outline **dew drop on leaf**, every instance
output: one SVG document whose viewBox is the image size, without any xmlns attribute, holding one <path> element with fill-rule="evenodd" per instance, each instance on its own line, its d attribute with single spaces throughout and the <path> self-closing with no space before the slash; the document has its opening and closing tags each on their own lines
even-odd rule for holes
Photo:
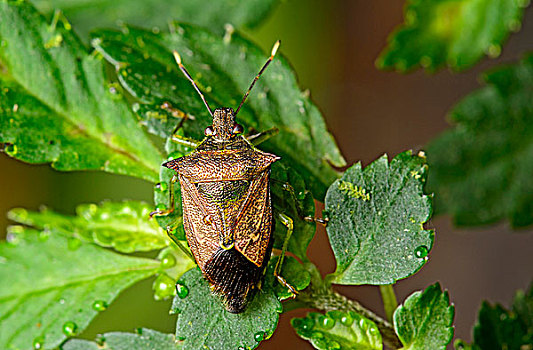
<svg viewBox="0 0 533 350">
<path fill-rule="evenodd" d="M 351 327 L 351 326 L 353 322 L 353 318 L 348 314 L 347 314 L 340 319 L 342 320 L 340 320 L 343 325 L 347 327 Z"/>
<path fill-rule="evenodd" d="M 176 258 L 171 254 L 167 254 L 167 255 L 161 258 L 161 262 L 160 265 L 162 269 L 168 269 L 176 265 Z"/>
<path fill-rule="evenodd" d="M 164 183 L 159 183 L 155 185 L 155 190 L 159 192 L 163 192 L 167 191 L 168 187 L 167 183 L 163 182 Z"/>
<path fill-rule="evenodd" d="M 43 349 L 44 345 L 44 336 L 37 336 L 33 341 L 33 348 L 37 350 L 39 349 Z"/>
<path fill-rule="evenodd" d="M 106 310 L 108 306 L 106 302 L 103 300 L 97 300 L 93 302 L 92 306 L 93 310 L 98 311 L 102 311 Z"/>
<path fill-rule="evenodd" d="M 336 341 L 330 341 L 328 345 L 328 349 L 335 350 L 341 349 L 341 345 Z"/>
<path fill-rule="evenodd" d="M 7 154 L 11 156 L 15 156 L 16 155 L 18 150 L 16 145 L 12 144 L 9 144 L 5 146 L 4 151 Z"/>
<path fill-rule="evenodd" d="M 176 291 L 178 296 L 182 299 L 186 297 L 189 293 L 189 292 L 188 288 L 184 285 L 180 283 L 177 283 L 176 286 Z"/>
<path fill-rule="evenodd" d="M 70 237 L 67 242 L 67 246 L 69 250 L 76 250 L 80 247 L 82 243 L 79 239 L 72 237 Z"/>
<path fill-rule="evenodd" d="M 265 336 L 264 332 L 259 332 L 254 335 L 254 339 L 258 342 L 262 342 L 260 341 L 264 340 Z"/>
<path fill-rule="evenodd" d="M 325 329 L 329 329 L 333 328 L 335 324 L 335 320 L 329 317 L 321 316 L 319 316 L 318 321 L 320 326 Z"/>
<path fill-rule="evenodd" d="M 62 329 L 64 334 L 68 337 L 72 336 L 76 333 L 77 327 L 76 323 L 72 322 L 73 321 L 69 321 L 65 323 L 64 324 Z"/>
<path fill-rule="evenodd" d="M 304 330 L 310 330 L 314 327 L 314 323 L 313 320 L 305 318 L 301 320 L 301 328 Z"/>
<path fill-rule="evenodd" d="M 416 257 L 421 259 L 425 258 L 428 254 L 428 252 L 429 252 L 427 247 L 422 245 L 422 246 L 417 247 L 414 252 L 414 253 Z"/>
</svg>

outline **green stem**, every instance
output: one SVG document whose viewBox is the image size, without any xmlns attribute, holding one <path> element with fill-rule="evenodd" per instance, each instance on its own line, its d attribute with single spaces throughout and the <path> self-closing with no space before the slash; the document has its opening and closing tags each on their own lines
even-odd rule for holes
<svg viewBox="0 0 533 350">
<path fill-rule="evenodd" d="M 394 291 L 393 284 L 385 285 L 378 286 L 381 294 L 384 307 L 387 320 L 392 323 L 393 314 L 398 305 L 396 296 Z"/>
<path fill-rule="evenodd" d="M 383 319 L 354 300 L 349 299 L 333 290 L 330 285 L 325 283 L 314 264 L 310 263 L 306 264 L 306 267 L 311 274 L 311 284 L 303 291 L 298 294 L 296 301 L 305 305 L 325 312 L 334 310 L 349 311 L 353 311 L 374 322 L 377 326 L 382 336 L 383 341 L 390 349 L 399 349 L 403 347 L 391 323 Z"/>
</svg>

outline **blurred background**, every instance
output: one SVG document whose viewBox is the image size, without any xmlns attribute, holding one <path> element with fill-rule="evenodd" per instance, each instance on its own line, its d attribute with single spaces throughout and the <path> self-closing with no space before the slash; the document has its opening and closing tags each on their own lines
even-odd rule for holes
<svg viewBox="0 0 533 350">
<path fill-rule="evenodd" d="M 248 36 L 267 51 L 275 40 L 282 39 L 281 53 L 292 63 L 303 89 L 309 89 L 313 99 L 322 111 L 330 129 L 349 164 L 360 161 L 365 165 L 385 153 L 392 156 L 407 149 L 422 149 L 426 143 L 448 127 L 445 115 L 455 103 L 479 86 L 478 77 L 481 72 L 502 62 L 515 62 L 525 51 L 533 50 L 533 8 L 527 9 L 521 32 L 511 35 L 499 59 L 493 60 L 485 59 L 473 68 L 463 73 L 441 72 L 432 76 L 419 71 L 407 75 L 378 71 L 373 62 L 385 45 L 387 36 L 402 20 L 403 0 L 347 0 L 343 1 L 291 0 L 279 4 L 266 21 L 256 29 L 244 31 Z M 516 289 L 526 289 L 533 276 L 533 233 L 531 229 L 513 231 L 505 224 L 471 230 L 455 229 L 447 217 L 436 217 L 428 225 L 436 230 L 436 240 L 427 265 L 414 276 L 396 284 L 396 289 L 399 302 L 414 291 L 422 289 L 437 281 L 448 291 L 456 308 L 455 337 L 470 340 L 472 327 L 482 300 L 509 305 Z M 144 181 L 95 172 L 73 173 L 59 173 L 46 166 L 27 165 L 0 154 L 0 235 L 4 238 L 8 220 L 4 217 L 7 210 L 14 207 L 36 209 L 43 204 L 60 212 L 73 213 L 77 204 L 105 200 L 137 199 L 152 202 L 152 185 Z M 154 302 L 151 296 L 151 280 L 147 280 L 123 293 L 104 313 L 99 314 L 82 336 L 92 338 L 98 333 L 117 330 L 131 331 L 138 326 L 173 333 L 176 317 L 168 316 L 169 302 Z M 290 318 L 305 315 L 301 310 L 282 315 L 280 325 L 272 338 L 262 344 L 262 349 L 311 349 L 311 345 L 297 337 L 289 324 Z M 324 274 L 334 271 L 334 261 L 324 230 L 318 232 L 310 247 L 310 256 Z M 337 287 L 341 293 L 357 300 L 380 315 L 384 315 L 378 288 L 370 286 Z"/>
</svg>

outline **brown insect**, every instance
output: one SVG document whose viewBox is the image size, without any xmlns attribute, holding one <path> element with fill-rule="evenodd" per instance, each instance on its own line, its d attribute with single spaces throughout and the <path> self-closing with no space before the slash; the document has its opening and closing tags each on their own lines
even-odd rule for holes
<svg viewBox="0 0 533 350">
<path fill-rule="evenodd" d="M 269 178 L 271 164 L 280 159 L 278 156 L 257 150 L 251 142 L 242 135 L 243 127 L 235 122 L 235 118 L 257 80 L 272 60 L 280 44 L 279 40 L 274 46 L 271 55 L 251 84 L 236 111 L 231 108 L 218 108 L 212 111 L 203 95 L 181 62 L 180 54 L 173 52 L 180 69 L 196 89 L 213 118 L 213 123 L 205 129 L 205 139 L 188 155 L 166 162 L 162 166 L 175 170 L 181 186 L 183 214 L 183 222 L 186 238 L 195 260 L 209 283 L 213 292 L 221 296 L 225 307 L 229 312 L 239 313 L 245 310 L 247 304 L 260 282 L 271 253 L 273 241 L 272 235 L 273 223 Z M 275 276 L 296 295 L 296 291 L 279 274 L 285 251 L 284 248 L 275 270 Z M 292 230 L 292 221 L 286 217 L 284 223 L 289 227 L 288 238 Z M 153 214 L 162 215 L 169 213 L 159 211 Z M 171 197 L 173 193 L 172 187 L 170 191 Z M 176 175 L 171 182 L 176 181 Z M 172 197 L 171 204 L 175 204 Z M 179 142 L 179 137 L 174 139 Z"/>
</svg>

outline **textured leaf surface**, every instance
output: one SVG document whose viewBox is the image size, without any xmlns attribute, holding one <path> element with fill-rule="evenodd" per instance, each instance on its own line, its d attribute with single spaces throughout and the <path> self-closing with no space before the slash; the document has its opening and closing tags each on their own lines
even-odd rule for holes
<svg viewBox="0 0 533 350">
<path fill-rule="evenodd" d="M 43 235 L 36 231 L 22 229 L 16 226 L 16 232 L 9 232 L 9 242 L 0 243 L 0 295 L 0 349 L 32 349 L 35 343 L 39 343 L 47 349 L 53 348 L 61 343 L 66 337 L 82 331 L 96 315 L 115 299 L 120 292 L 138 281 L 153 275 L 159 266 L 159 262 L 149 259 L 134 258 L 117 254 L 89 244 L 81 243 L 74 245 L 70 244 L 67 238 L 57 235 Z M 68 333 L 69 328 L 74 331 Z"/>
<path fill-rule="evenodd" d="M 453 335 L 453 329 L 452 325 L 454 316 L 454 306 L 450 305 L 449 298 L 447 291 L 442 291 L 440 285 L 436 283 L 423 291 L 419 291 L 412 294 L 396 310 L 393 317 L 394 327 L 399 338 L 403 345 L 405 350 L 446 349 L 446 345 L 451 342 Z"/>
<path fill-rule="evenodd" d="M 486 54 L 493 58 L 500 55 L 502 45 L 512 31 L 519 31 L 525 7 L 529 4 L 529 0 L 408 0 L 405 9 L 404 22 L 389 38 L 388 45 L 377 60 L 377 67 L 384 69 L 395 69 L 402 72 L 421 66 L 430 71 L 434 71 L 446 65 L 455 70 L 462 70 L 472 66 Z"/>
<path fill-rule="evenodd" d="M 90 341 L 77 339 L 70 340 L 61 346 L 61 350 L 141 350 L 174 350 L 179 348 L 174 335 L 162 333 L 148 329 L 139 329 L 137 334 L 120 332 L 112 332 L 103 334 L 102 337 L 105 340 L 99 344 Z"/>
<path fill-rule="evenodd" d="M 289 256 L 285 256 L 282 268 L 280 275 L 294 288 L 298 291 L 305 289 L 310 284 L 311 276 L 309 272 L 296 259 Z M 293 297 L 293 295 L 288 288 L 282 285 L 274 275 L 275 266 L 279 258 L 279 256 L 272 258 L 269 262 L 266 272 L 265 280 L 265 284 L 271 286 L 279 300 L 284 300 Z"/>
<path fill-rule="evenodd" d="M 436 207 L 438 212 L 450 214 L 457 225 L 479 225 L 492 223 L 506 218 L 514 228 L 533 224 L 533 133 L 533 56 L 531 54 L 518 64 L 501 68 L 486 75 L 485 79 L 489 84 L 468 96 L 455 107 L 450 114 L 450 120 L 456 125 L 428 145 L 428 162 L 431 168 L 428 184 L 430 191 L 436 192 Z"/>
<path fill-rule="evenodd" d="M 126 89 L 139 100 L 138 111 L 148 121 L 164 123 L 168 126 L 150 128 L 167 137 L 180 120 L 163 107 L 165 102 L 195 118 L 184 123 L 184 136 L 199 140 L 204 137 L 204 128 L 212 123 L 212 119 L 195 90 L 179 70 L 171 53 L 175 49 L 181 53 L 184 64 L 205 94 L 212 107 L 237 107 L 248 86 L 268 57 L 255 45 L 235 33 L 224 40 L 202 29 L 181 24 L 174 24 L 171 33 L 156 34 L 135 28 L 124 28 L 122 32 L 105 30 L 94 33 L 93 45 L 117 68 L 120 81 Z M 275 127 L 279 128 L 279 133 L 262 144 L 261 149 L 274 153 L 282 157 L 284 162 L 296 168 L 310 186 L 315 198 L 322 199 L 327 186 L 338 176 L 327 162 L 340 166 L 344 165 L 344 161 L 332 137 L 326 130 L 325 124 L 320 113 L 307 96 L 301 92 L 289 64 L 278 55 L 258 82 L 246 103 L 238 114 L 237 121 L 245 126 L 245 133 L 251 130 L 262 131 Z"/>
<path fill-rule="evenodd" d="M 528 292 L 518 291 L 514 299 L 512 310 L 508 310 L 499 305 L 490 305 L 487 301 L 483 302 L 479 313 L 477 322 L 474 328 L 474 341 L 473 348 L 477 347 L 484 350 L 499 349 L 525 349 L 530 348 L 533 343 L 533 286 L 531 286 Z"/>
<path fill-rule="evenodd" d="M 225 24 L 229 23 L 238 28 L 245 26 L 254 27 L 266 18 L 278 0 L 253 0 L 243 1 L 221 0 L 212 0 L 208 3 L 191 0 L 149 0 L 137 1 L 133 4 L 128 0 L 33 0 L 37 7 L 47 13 L 51 13 L 56 8 L 62 9 L 69 19 L 73 21 L 76 31 L 86 34 L 93 28 L 114 26 L 118 20 L 132 24 L 150 28 L 166 28 L 170 20 L 179 20 L 207 27 L 221 34 L 224 28 Z"/>
<path fill-rule="evenodd" d="M 359 350 L 382 350 L 382 338 L 376 325 L 371 321 L 353 312 L 346 312 L 335 310 L 322 314 L 314 312 L 309 313 L 305 318 L 295 318 L 290 321 L 298 335 L 304 339 L 309 340 L 316 349 L 325 350 L 336 349 Z"/>
<path fill-rule="evenodd" d="M 192 269 L 183 275 L 178 282 L 179 288 L 184 288 L 189 293 L 182 293 L 182 297 L 176 295 L 171 311 L 179 314 L 176 329 L 176 339 L 183 340 L 181 344 L 183 349 L 197 349 L 203 347 L 215 350 L 224 349 L 236 349 L 240 347 L 247 349 L 255 349 L 262 340 L 270 338 L 276 328 L 279 316 L 282 311 L 282 307 L 272 290 L 265 286 L 262 291 L 259 291 L 243 313 L 237 314 L 230 313 L 225 310 L 219 297 L 213 295 L 207 283 L 198 269 Z"/>
<path fill-rule="evenodd" d="M 162 156 L 142 130 L 115 87 L 105 84 L 102 60 L 94 56 L 90 56 L 70 29 L 70 25 L 60 22 L 55 25 L 48 25 L 29 3 L 22 1 L 1 1 L 0 6 L 0 62 L 9 76 L 0 78 L 0 142 L 8 144 L 5 150 L 7 154 L 20 160 L 32 163 L 44 163 L 51 162 L 53 167 L 59 170 L 99 170 L 138 177 L 155 182 Z"/>
<path fill-rule="evenodd" d="M 432 211 L 431 198 L 423 194 L 423 187 L 426 177 L 427 167 L 424 156 L 413 156 L 410 151 L 397 155 L 389 164 L 386 154 L 363 169 L 359 162 L 346 171 L 342 178 L 334 182 L 330 187 L 326 196 L 325 206 L 329 222 L 326 228 L 337 263 L 334 282 L 342 284 L 391 284 L 416 272 L 424 265 L 433 243 L 434 231 L 423 229 L 423 224 L 429 220 Z"/>
<path fill-rule="evenodd" d="M 20 208 L 11 210 L 8 215 L 11 220 L 40 229 L 55 231 L 105 247 L 111 247 L 120 252 L 127 253 L 138 251 L 148 251 L 162 248 L 168 245 L 166 235 L 155 220 L 149 220 L 149 214 L 152 208 L 148 204 L 134 201 L 118 202 L 104 202 L 100 205 L 92 204 L 79 205 L 76 210 L 77 216 L 62 215 L 51 210 L 44 209 L 39 212 L 33 212 Z"/>
</svg>

